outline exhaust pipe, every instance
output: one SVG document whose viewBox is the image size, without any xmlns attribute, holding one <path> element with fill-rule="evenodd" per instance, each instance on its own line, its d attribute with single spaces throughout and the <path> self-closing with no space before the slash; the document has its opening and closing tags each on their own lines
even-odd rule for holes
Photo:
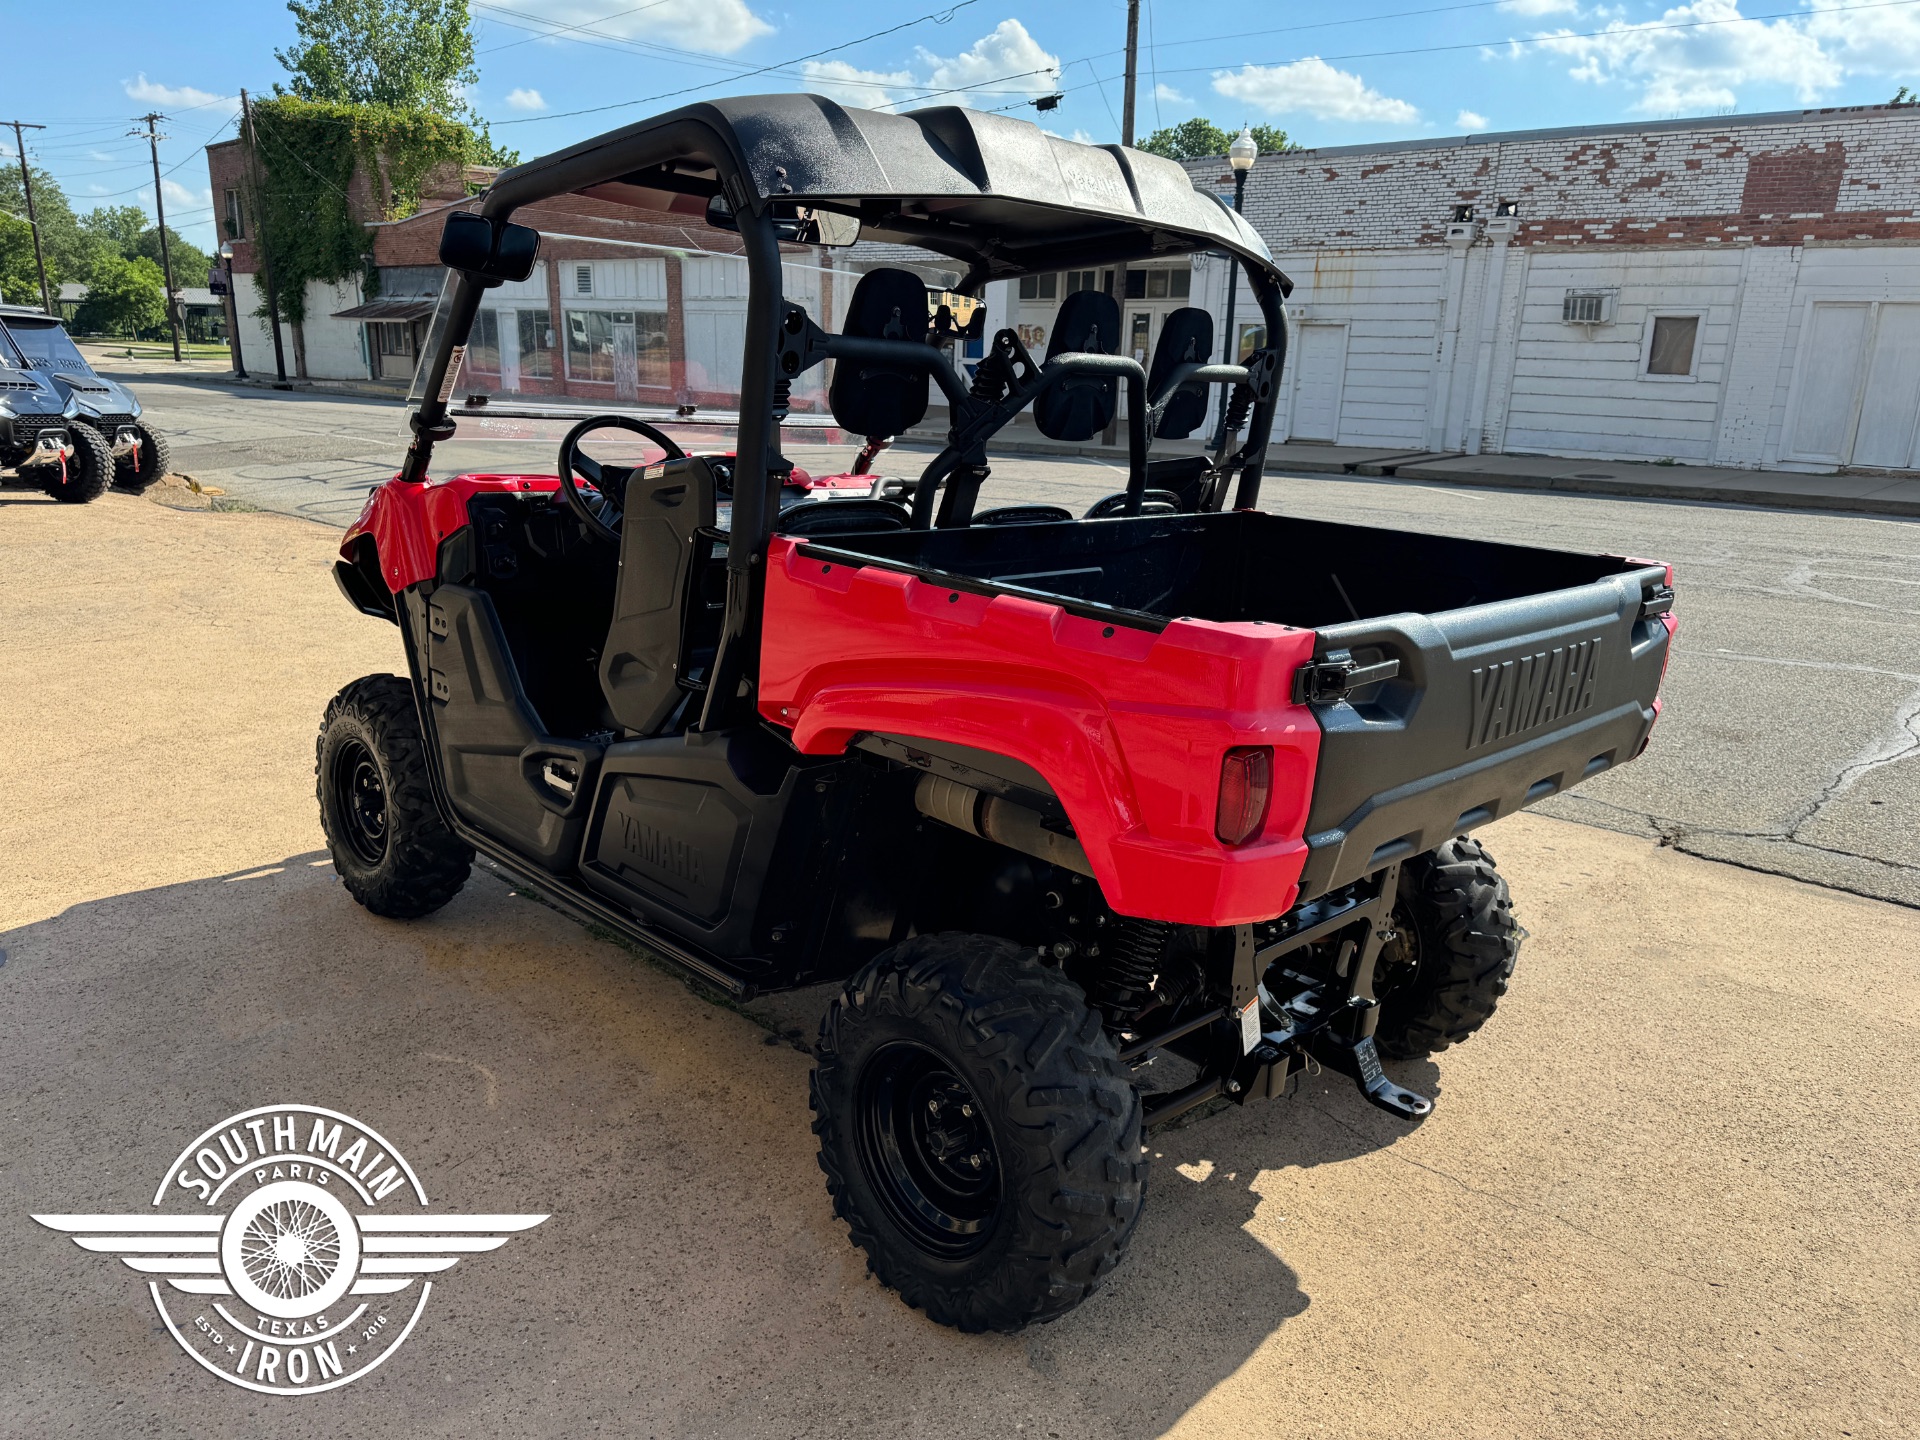
<svg viewBox="0 0 1920 1440">
<path fill-rule="evenodd" d="M 1075 838 L 1048 829 L 1041 815 L 1030 808 L 929 772 L 921 777 L 915 792 L 916 807 L 923 815 L 981 838 L 1088 877 L 1094 875 L 1082 846 Z"/>
</svg>

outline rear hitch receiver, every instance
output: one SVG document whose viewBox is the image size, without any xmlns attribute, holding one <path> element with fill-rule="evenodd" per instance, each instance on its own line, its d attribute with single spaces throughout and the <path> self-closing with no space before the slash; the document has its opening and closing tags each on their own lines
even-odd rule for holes
<svg viewBox="0 0 1920 1440">
<path fill-rule="evenodd" d="M 1377 1107 L 1410 1122 L 1422 1121 L 1434 1109 L 1432 1100 L 1391 1080 L 1383 1071 L 1374 1038 L 1370 1035 L 1353 1042 L 1324 1031 L 1309 1044 L 1311 1051 L 1327 1068 L 1354 1078 L 1365 1098 Z"/>
</svg>

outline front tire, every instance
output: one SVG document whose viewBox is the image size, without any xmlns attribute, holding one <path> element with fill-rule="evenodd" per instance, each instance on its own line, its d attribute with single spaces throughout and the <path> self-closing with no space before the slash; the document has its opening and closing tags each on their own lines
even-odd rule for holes
<svg viewBox="0 0 1920 1440">
<path fill-rule="evenodd" d="M 75 453 L 66 462 L 63 476 L 59 465 L 45 467 L 51 474 L 44 487 L 47 493 L 62 502 L 75 504 L 88 503 L 105 493 L 112 481 L 114 470 L 114 459 L 110 447 L 100 434 L 84 423 L 75 421 L 67 428 Z"/>
<path fill-rule="evenodd" d="M 1491 1017 L 1508 988 L 1524 932 L 1513 917 L 1509 890 L 1490 856 L 1477 841 L 1457 837 L 1404 865 L 1395 912 L 1396 938 L 1382 949 L 1375 984 L 1381 999 L 1376 1041 L 1381 1053 L 1394 1058 L 1415 1058 L 1435 1053 L 1470 1037 Z"/>
<path fill-rule="evenodd" d="M 115 457 L 115 486 L 139 494 L 171 471 L 170 446 L 164 436 L 141 425 L 136 427 L 140 439 L 136 456 Z"/>
<path fill-rule="evenodd" d="M 1141 1212 L 1147 1167 L 1142 1155 L 1140 1098 L 1082 991 L 1057 970 L 1041 966 L 1030 949 L 996 937 L 951 933 L 912 938 L 877 957 L 852 978 L 824 1016 L 810 1092 L 821 1160 L 835 1208 L 877 1278 L 935 1321 L 967 1331 L 1011 1331 L 1064 1314 L 1090 1296 L 1123 1259 Z"/>
<path fill-rule="evenodd" d="M 323 827 L 337 874 L 359 904 L 381 916 L 416 919 L 442 907 L 459 891 L 468 876 L 475 852 L 452 833 L 439 811 L 432 792 L 422 734 L 411 686 L 398 676 L 368 676 L 345 687 L 328 706 L 317 739 L 317 794 Z"/>
</svg>

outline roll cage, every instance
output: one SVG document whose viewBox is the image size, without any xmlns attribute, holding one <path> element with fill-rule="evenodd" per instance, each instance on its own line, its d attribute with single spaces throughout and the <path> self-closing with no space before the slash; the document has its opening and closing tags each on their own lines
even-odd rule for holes
<svg viewBox="0 0 1920 1440">
<path fill-rule="evenodd" d="M 1127 387 L 1128 482 L 1122 514 L 1139 514 L 1147 485 L 1147 452 L 1158 415 L 1182 386 L 1230 386 L 1227 418 L 1200 508 L 1221 509 L 1228 483 L 1237 477 L 1236 509 L 1256 505 L 1286 346 L 1284 301 L 1291 285 L 1247 223 L 1169 161 L 1117 146 L 1091 147 L 1053 137 L 1028 123 L 947 106 L 897 115 L 849 109 L 815 95 L 784 95 L 699 103 L 502 172 L 483 197 L 477 213 L 493 226 L 497 253 L 516 211 L 564 195 L 672 197 L 702 206 L 721 196 L 740 238 L 749 284 L 722 634 L 697 729 L 715 730 L 752 714 L 740 683 L 753 663 L 765 561 L 782 486 L 792 468 L 781 452 L 780 429 L 792 380 L 828 359 L 882 365 L 930 377 L 949 404 L 950 435 L 913 490 L 913 525 L 966 525 L 987 470 L 985 444 L 1021 411 L 1076 377 L 1113 378 Z M 1176 366 L 1149 392 L 1146 368 L 1128 356 L 1068 352 L 1037 363 L 1010 331 L 995 336 L 987 357 L 1000 383 L 970 386 L 938 344 L 828 333 L 784 294 L 776 214 L 800 205 L 860 219 L 866 236 L 909 244 L 959 259 L 967 268 L 958 292 L 978 298 L 986 282 L 1088 264 L 1113 264 L 1205 250 L 1224 251 L 1244 268 L 1265 322 L 1267 342 L 1242 364 L 1188 363 Z M 424 357 L 402 481 L 425 482 L 434 446 L 456 433 L 449 403 L 459 362 L 490 280 L 483 270 L 455 268 L 431 352 Z"/>
</svg>

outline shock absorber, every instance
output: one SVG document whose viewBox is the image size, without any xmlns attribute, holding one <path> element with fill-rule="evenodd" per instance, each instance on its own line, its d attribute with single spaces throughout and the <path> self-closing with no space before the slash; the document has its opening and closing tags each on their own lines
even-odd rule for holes
<svg viewBox="0 0 1920 1440">
<path fill-rule="evenodd" d="M 1157 1001 L 1156 986 L 1176 931 L 1172 924 L 1117 916 L 1115 923 L 1104 932 L 1099 959 L 1087 964 L 1084 984 L 1090 1000 L 1115 1024 L 1124 1024 Z"/>
</svg>

